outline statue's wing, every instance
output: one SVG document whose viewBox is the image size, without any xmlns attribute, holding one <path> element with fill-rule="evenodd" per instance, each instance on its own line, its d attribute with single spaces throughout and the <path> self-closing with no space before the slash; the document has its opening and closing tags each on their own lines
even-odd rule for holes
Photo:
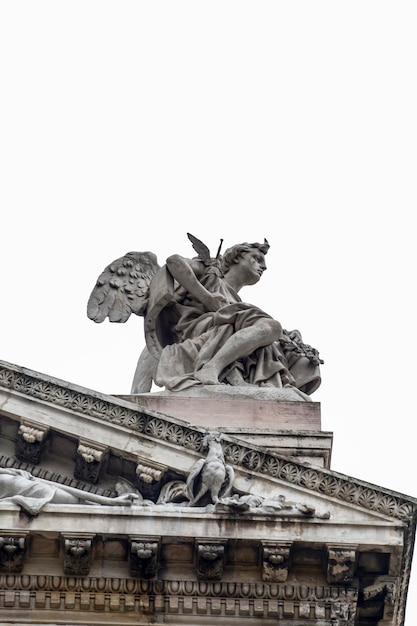
<svg viewBox="0 0 417 626">
<path fill-rule="evenodd" d="M 195 463 L 190 472 L 186 482 L 186 491 L 188 496 L 191 501 L 199 491 L 201 484 L 201 472 L 206 461 L 206 459 L 201 459 Z"/>
<path fill-rule="evenodd" d="M 103 322 L 107 316 L 110 322 L 125 323 L 132 313 L 144 317 L 147 309 L 149 286 L 151 279 L 159 268 L 156 255 L 151 252 L 146 252 L 130 252 L 119 258 L 105 268 L 98 278 L 95 286 L 91 293 L 87 306 L 87 314 L 90 319 L 98 323 Z"/>
</svg>

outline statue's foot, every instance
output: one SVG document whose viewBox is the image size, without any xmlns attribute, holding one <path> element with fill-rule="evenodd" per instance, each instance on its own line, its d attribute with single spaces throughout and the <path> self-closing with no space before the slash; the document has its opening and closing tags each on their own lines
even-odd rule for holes
<svg viewBox="0 0 417 626">
<path fill-rule="evenodd" d="M 195 373 L 195 377 L 204 385 L 218 385 L 220 384 L 218 376 L 216 369 L 209 364 L 206 365 L 200 370 Z"/>
</svg>

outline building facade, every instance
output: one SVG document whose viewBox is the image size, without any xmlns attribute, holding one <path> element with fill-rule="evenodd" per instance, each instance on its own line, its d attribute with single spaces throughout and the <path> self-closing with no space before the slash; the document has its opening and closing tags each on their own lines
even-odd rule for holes
<svg viewBox="0 0 417 626">
<path fill-rule="evenodd" d="M 286 396 L 283 390 L 259 390 L 255 395 L 214 389 L 209 393 L 161 393 L 132 396 L 109 396 L 0 361 L 0 553 L 0 624 L 70 625 L 179 624 L 188 626 L 258 624 L 290 626 L 400 626 L 404 623 L 407 593 L 413 553 L 417 500 L 331 470 L 332 434 L 321 430 L 320 404 Z"/>
</svg>

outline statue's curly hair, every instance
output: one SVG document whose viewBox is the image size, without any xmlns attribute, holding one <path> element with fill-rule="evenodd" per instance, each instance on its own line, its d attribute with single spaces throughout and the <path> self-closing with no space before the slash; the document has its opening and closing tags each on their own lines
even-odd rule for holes
<svg viewBox="0 0 417 626">
<path fill-rule="evenodd" d="M 268 251 L 270 246 L 267 240 L 265 238 L 263 243 L 253 242 L 255 243 L 249 243 L 245 242 L 240 244 L 237 244 L 231 247 L 226 250 L 222 257 L 222 264 L 224 273 L 246 253 L 257 249 L 265 255 L 266 255 Z"/>
</svg>

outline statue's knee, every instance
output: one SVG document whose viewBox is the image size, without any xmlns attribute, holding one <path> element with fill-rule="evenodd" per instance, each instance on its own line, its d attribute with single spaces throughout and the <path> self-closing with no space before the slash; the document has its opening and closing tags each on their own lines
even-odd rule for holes
<svg viewBox="0 0 417 626">
<path fill-rule="evenodd" d="M 278 321 L 270 319 L 272 320 L 262 320 L 258 327 L 263 336 L 264 346 L 275 341 L 279 341 L 282 335 L 282 326 Z"/>
</svg>

